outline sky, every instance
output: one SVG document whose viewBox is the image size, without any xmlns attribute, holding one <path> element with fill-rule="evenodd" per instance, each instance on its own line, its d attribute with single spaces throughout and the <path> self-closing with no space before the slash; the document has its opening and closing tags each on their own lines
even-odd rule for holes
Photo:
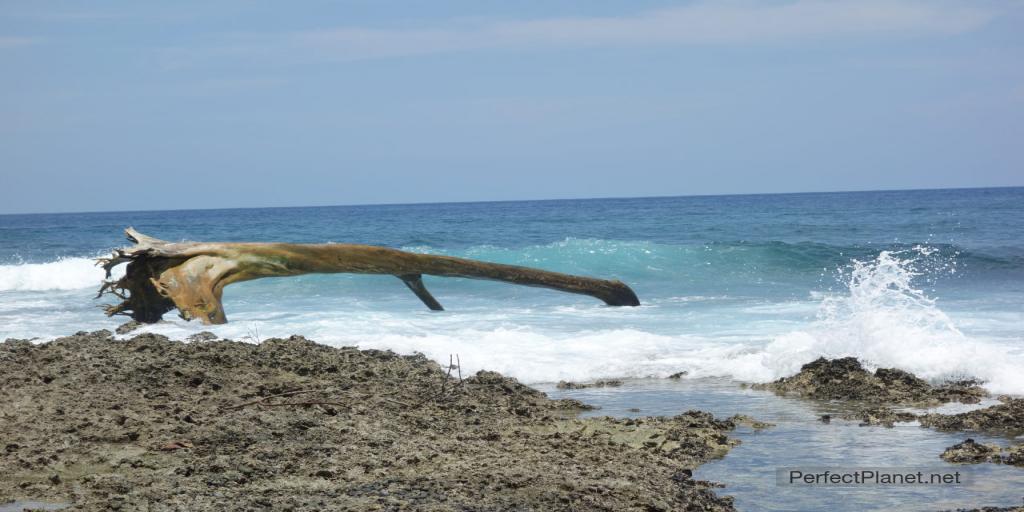
<svg viewBox="0 0 1024 512">
<path fill-rule="evenodd" d="M 0 2 L 0 213 L 245 207 L 934 188 L 1024 185 L 1024 2 L 1015 0 L 753 1 L 460 1 L 396 2 L 380 0 L 288 3 L 251 1 L 143 2 Z"/>
</svg>

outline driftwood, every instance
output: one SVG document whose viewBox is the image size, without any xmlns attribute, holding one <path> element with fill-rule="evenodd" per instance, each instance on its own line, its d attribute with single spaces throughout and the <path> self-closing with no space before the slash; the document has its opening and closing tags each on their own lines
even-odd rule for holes
<svg viewBox="0 0 1024 512">
<path fill-rule="evenodd" d="M 122 300 L 119 304 L 105 306 L 106 315 L 125 314 L 140 322 L 151 323 L 159 321 L 163 314 L 176 308 L 184 320 L 198 319 L 205 324 L 221 324 L 227 321 L 221 302 L 223 288 L 232 283 L 267 277 L 322 273 L 390 274 L 399 278 L 430 310 L 443 310 L 442 306 L 424 286 L 422 275 L 493 280 L 593 296 L 612 306 L 636 306 L 640 303 L 634 292 L 622 282 L 577 276 L 518 266 L 484 262 L 455 257 L 412 253 L 384 247 L 348 244 L 236 243 L 168 242 L 150 237 L 128 228 L 125 233 L 134 246 L 115 250 L 111 257 L 98 259 L 108 276 L 96 297 L 111 293 Z M 127 262 L 126 274 L 118 280 L 110 280 L 111 268 Z"/>
</svg>

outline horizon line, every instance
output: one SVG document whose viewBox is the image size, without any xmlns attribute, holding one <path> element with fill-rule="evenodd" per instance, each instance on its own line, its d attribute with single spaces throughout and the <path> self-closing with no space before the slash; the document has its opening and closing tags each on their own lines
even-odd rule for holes
<svg viewBox="0 0 1024 512">
<path fill-rule="evenodd" d="M 95 214 L 104 213 L 146 213 L 196 211 L 219 211 L 240 210 L 355 207 L 406 206 L 469 204 L 576 201 L 653 199 L 731 197 L 788 195 L 835 194 L 870 193 L 881 192 L 917 192 L 1024 188 L 1024 185 L 998 185 L 996 186 L 959 187 L 873 189 L 818 191 L 727 193 L 638 196 L 599 196 L 595 197 L 520 199 L 398 202 L 364 203 L 273 206 L 253 206 L 178 208 L 143 210 L 139 209 L 113 210 L 94 210 L 54 212 L 0 213 L 0 217 L 11 216 Z"/>
</svg>

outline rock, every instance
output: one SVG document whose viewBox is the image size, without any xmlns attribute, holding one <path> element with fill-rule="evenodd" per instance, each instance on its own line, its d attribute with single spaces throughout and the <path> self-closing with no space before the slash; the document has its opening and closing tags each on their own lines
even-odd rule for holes
<svg viewBox="0 0 1024 512">
<path fill-rule="evenodd" d="M 40 345 L 9 340 L 0 346 L 0 495 L 67 501 L 77 510 L 354 510 L 734 510 L 731 498 L 714 494 L 714 485 L 679 475 L 723 454 L 739 442 L 728 435 L 737 423 L 693 410 L 673 417 L 613 418 L 576 418 L 576 411 L 587 406 L 576 400 L 555 400 L 513 379 L 486 370 L 460 380 L 421 355 L 401 356 L 391 352 L 327 347 L 299 337 L 266 340 L 261 344 L 221 340 L 182 344 L 149 332 L 121 342 L 104 331 L 74 335 Z M 88 467 L 88 472 L 61 472 L 61 485 L 45 485 L 58 467 Z M 49 385 L 35 376 L 57 376 Z"/>
<path fill-rule="evenodd" d="M 556 385 L 557 389 L 565 390 L 610 387 L 618 387 L 622 385 L 622 380 L 598 380 L 591 383 L 578 383 L 566 381 L 559 381 Z"/>
<path fill-rule="evenodd" d="M 947 402 L 959 402 L 969 404 L 979 403 L 982 398 L 988 397 L 988 393 L 981 387 L 981 382 L 974 379 L 962 380 L 947 382 L 933 389 L 933 393 L 940 401 Z"/>
<path fill-rule="evenodd" d="M 1024 444 L 1019 444 L 1004 448 L 994 444 L 980 444 L 969 438 L 963 442 L 947 448 L 941 456 L 945 461 L 957 463 L 1001 463 L 1015 466 L 1024 467 Z"/>
<path fill-rule="evenodd" d="M 195 447 L 190 441 L 186 440 L 176 440 L 165 443 L 159 446 L 158 449 L 162 451 L 173 451 L 183 449 L 190 449 Z"/>
<path fill-rule="evenodd" d="M 869 407 L 842 414 L 841 417 L 849 420 L 860 421 L 860 426 L 883 426 L 891 428 L 897 423 L 911 422 L 917 419 L 916 415 L 912 413 L 896 411 L 889 407 L 882 406 L 878 407 Z"/>
<path fill-rule="evenodd" d="M 1018 435 L 1024 433 L 1024 398 L 1016 398 L 990 407 L 953 415 L 933 414 L 920 415 L 919 419 L 922 425 L 944 431 L 968 431 L 987 432 L 1001 434 Z"/>
<path fill-rule="evenodd" d="M 963 381 L 935 387 L 914 375 L 899 369 L 881 368 L 872 373 L 864 369 L 856 358 L 848 357 L 832 360 L 821 358 L 804 365 L 796 375 L 765 384 L 754 384 L 752 388 L 772 390 L 777 393 L 821 400 L 835 400 L 869 402 L 876 406 L 888 404 L 919 405 L 931 405 L 957 400 L 974 403 L 987 394 L 973 381 Z"/>
<path fill-rule="evenodd" d="M 999 462 L 1000 447 L 996 445 L 978 443 L 969 438 L 964 441 L 948 448 L 941 455 L 942 459 L 952 463 L 969 463 L 992 462 Z"/>
<path fill-rule="evenodd" d="M 131 320 L 118 326 L 114 331 L 118 334 L 126 334 L 131 332 L 145 325 L 135 320 Z"/>
<path fill-rule="evenodd" d="M 680 379 L 684 376 L 688 375 L 688 371 L 679 371 L 681 372 L 674 373 L 668 376 L 669 379 L 676 379 L 676 380 Z"/>
<path fill-rule="evenodd" d="M 218 339 L 217 335 L 211 332 L 207 331 L 202 331 L 191 335 L 186 338 L 187 341 L 192 342 L 201 342 L 210 341 Z"/>
<path fill-rule="evenodd" d="M 1024 467 L 1024 444 L 1018 444 L 1013 446 L 1003 449 L 1002 454 L 1002 461 L 1004 464 L 1016 466 L 1020 467 Z"/>
<path fill-rule="evenodd" d="M 756 430 L 761 430 L 775 426 L 775 424 L 767 422 L 760 421 L 746 415 L 735 415 L 729 419 L 738 425 L 744 425 Z"/>
</svg>

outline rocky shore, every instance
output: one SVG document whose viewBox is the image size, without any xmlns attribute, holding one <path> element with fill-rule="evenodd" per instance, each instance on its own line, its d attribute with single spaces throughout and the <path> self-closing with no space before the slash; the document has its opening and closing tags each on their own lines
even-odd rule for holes
<svg viewBox="0 0 1024 512">
<path fill-rule="evenodd" d="M 765 384 L 755 385 L 755 388 L 772 390 L 780 394 L 823 400 L 836 400 L 869 402 L 878 405 L 929 406 L 953 401 L 965 403 L 977 403 L 988 394 L 974 381 L 969 380 L 944 383 L 936 387 L 908 372 L 893 368 L 880 368 L 873 372 L 866 370 L 856 358 L 847 357 L 833 360 L 821 358 L 804 365 L 796 375 Z"/>
<path fill-rule="evenodd" d="M 118 342 L 109 331 L 79 334 L 42 344 L 10 339 L 0 345 L 0 507 L 14 500 L 66 505 L 68 510 L 541 510 L 733 510 L 731 498 L 713 493 L 714 484 L 691 479 L 691 469 L 728 451 L 736 442 L 727 436 L 736 424 L 695 410 L 671 417 L 630 419 L 576 418 L 587 405 L 571 400 L 551 400 L 541 393 L 491 371 L 463 376 L 458 368 L 444 368 L 421 356 L 401 356 L 388 352 L 323 346 L 299 337 L 266 340 L 259 345 L 201 337 L 188 344 L 146 334 Z"/>
<path fill-rule="evenodd" d="M 919 415 L 903 411 L 898 408 L 933 406 L 950 402 L 973 404 L 977 403 L 988 394 L 977 382 L 969 380 L 942 383 L 936 386 L 908 372 L 893 368 L 880 368 L 873 372 L 866 370 L 856 358 L 849 357 L 831 360 L 820 358 L 803 366 L 798 374 L 769 383 L 751 386 L 757 389 L 769 390 L 782 395 L 809 399 L 844 402 L 852 407 L 841 418 L 858 421 L 863 425 L 880 425 L 892 427 L 895 423 L 917 421 Z"/>
<path fill-rule="evenodd" d="M 864 369 L 859 361 L 854 358 L 829 359 L 820 358 L 803 366 L 798 374 L 754 387 L 773 391 L 780 394 L 820 400 L 837 400 L 855 405 L 853 411 L 844 418 L 860 421 L 862 425 L 881 425 L 892 427 L 894 423 L 918 421 L 921 426 L 943 431 L 974 432 L 1014 437 L 1024 434 L 1024 398 L 1000 397 L 1003 403 L 958 414 L 919 414 L 898 410 L 897 407 L 920 407 L 956 401 L 969 404 L 977 403 L 988 394 L 974 381 L 950 382 L 935 386 L 909 373 L 896 369 L 878 369 L 873 373 Z M 1024 467 L 1024 445 L 1019 444 L 1003 447 L 993 444 L 982 444 L 968 438 L 963 442 L 950 447 L 941 454 L 941 458 L 951 463 L 971 463 L 994 462 Z"/>
<path fill-rule="evenodd" d="M 758 430 L 772 426 L 743 415 L 721 420 L 698 410 L 673 416 L 627 419 L 577 417 L 590 406 L 574 400 L 558 400 L 491 371 L 464 376 L 458 366 L 441 366 L 421 356 L 400 356 L 390 352 L 327 347 L 299 337 L 267 340 L 259 344 L 219 340 L 207 333 L 182 343 L 147 333 L 122 342 L 106 331 L 73 335 L 43 344 L 10 339 L 0 345 L 0 508 L 14 504 L 62 507 L 66 510 L 638 510 L 733 510 L 732 498 L 715 494 L 716 484 L 692 479 L 692 469 L 729 451 L 737 442 L 728 435 L 739 424 Z M 911 409 L 954 401 L 973 404 L 988 396 L 975 381 L 933 384 L 898 369 L 867 370 L 854 358 L 808 362 L 796 375 L 754 387 L 789 396 L 854 405 L 845 417 L 872 426 L 914 421 L 926 428 L 1014 436 L 1024 433 L 1024 399 L 1001 397 L 1003 403 L 958 414 L 922 414 Z M 950 463 L 993 463 L 1024 466 L 1024 445 L 1000 446 L 965 438 L 940 456 Z M 619 380 L 589 383 L 559 383 L 560 390 L 619 386 Z"/>
</svg>

